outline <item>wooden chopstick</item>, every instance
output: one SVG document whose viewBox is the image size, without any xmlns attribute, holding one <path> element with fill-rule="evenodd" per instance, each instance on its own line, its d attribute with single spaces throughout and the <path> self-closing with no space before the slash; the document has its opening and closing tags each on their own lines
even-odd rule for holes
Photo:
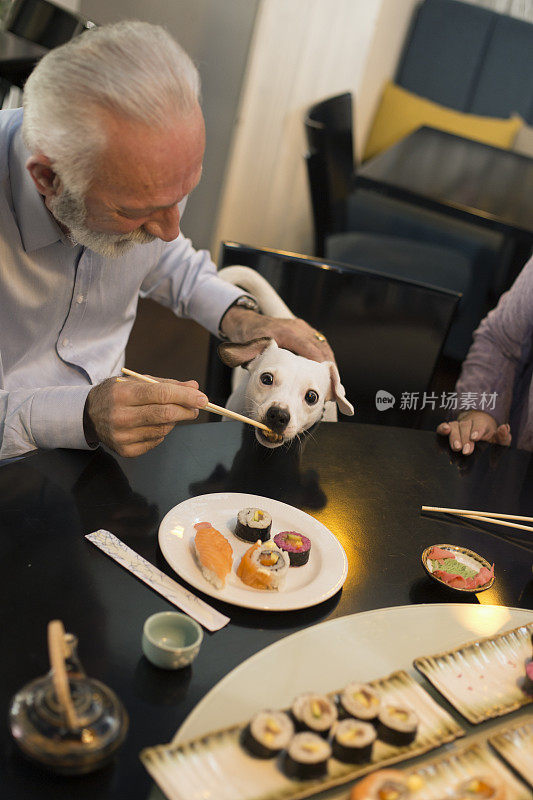
<svg viewBox="0 0 533 800">
<path fill-rule="evenodd" d="M 271 433 L 275 433 L 267 426 L 260 422 L 256 421 L 238 413 L 229 410 L 209 402 L 199 410 L 206 410 L 216 414 L 249 424 L 253 426 Z M 120 370 L 127 375 L 149 383 L 158 383 L 159 381 L 142 374 L 133 371 L 124 367 Z"/>
<path fill-rule="evenodd" d="M 500 519 L 498 519 L 484 515 L 472 514 L 463 514 L 458 516 L 480 521 L 519 529 L 529 531 L 533 533 L 533 527 L 514 523 Z"/>
<path fill-rule="evenodd" d="M 422 506 L 420 510 L 426 511 L 446 513 L 466 516 L 473 515 L 480 517 L 489 517 L 492 519 L 500 519 L 520 521 L 530 522 L 533 523 L 533 517 L 506 514 L 500 513 L 479 511 L 464 509 L 457 509 L 441 507 Z"/>
</svg>

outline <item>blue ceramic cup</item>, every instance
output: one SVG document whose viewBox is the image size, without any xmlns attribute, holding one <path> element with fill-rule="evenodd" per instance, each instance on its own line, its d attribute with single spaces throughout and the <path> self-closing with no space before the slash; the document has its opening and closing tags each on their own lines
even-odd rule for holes
<svg viewBox="0 0 533 800">
<path fill-rule="evenodd" d="M 154 614 L 147 618 L 143 626 L 142 645 L 143 653 L 150 662 L 156 666 L 165 669 L 176 669 L 184 667 L 190 664 L 198 654 L 203 637 L 203 630 L 197 622 L 185 614 L 169 611 Z"/>
</svg>

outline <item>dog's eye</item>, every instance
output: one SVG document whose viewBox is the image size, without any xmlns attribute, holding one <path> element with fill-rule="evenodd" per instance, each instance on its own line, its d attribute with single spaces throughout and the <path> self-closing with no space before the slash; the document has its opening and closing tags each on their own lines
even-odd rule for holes
<svg viewBox="0 0 533 800">
<path fill-rule="evenodd" d="M 306 392 L 305 397 L 305 402 L 309 405 L 313 405 L 317 403 L 319 398 L 318 393 L 314 390 L 311 389 Z"/>
<path fill-rule="evenodd" d="M 273 383 L 273 376 L 270 372 L 266 372 L 261 374 L 260 378 L 261 382 L 265 385 L 272 385 Z"/>
</svg>

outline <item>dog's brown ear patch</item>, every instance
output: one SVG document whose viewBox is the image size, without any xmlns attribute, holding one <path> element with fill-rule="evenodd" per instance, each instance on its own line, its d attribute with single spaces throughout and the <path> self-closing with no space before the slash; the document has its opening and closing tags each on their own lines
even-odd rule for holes
<svg viewBox="0 0 533 800">
<path fill-rule="evenodd" d="M 264 352 L 265 349 L 274 341 L 268 337 L 261 337 L 245 343 L 222 342 L 218 346 L 218 353 L 223 363 L 232 368 L 246 364 Z"/>
</svg>

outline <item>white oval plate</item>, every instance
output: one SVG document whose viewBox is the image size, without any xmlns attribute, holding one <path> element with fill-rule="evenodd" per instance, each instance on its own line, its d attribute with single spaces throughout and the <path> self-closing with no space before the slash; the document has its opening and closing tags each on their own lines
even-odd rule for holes
<svg viewBox="0 0 533 800">
<path fill-rule="evenodd" d="M 200 701 L 182 724 L 173 741 L 178 744 L 228 726 L 245 722 L 256 712 L 265 707 L 265 694 L 258 690 L 268 675 L 268 700 L 273 708 L 289 707 L 296 695 L 305 691 L 331 692 L 351 681 L 368 682 L 395 670 L 404 669 L 427 689 L 427 684 L 413 667 L 413 659 L 434 652 L 435 648 L 453 649 L 475 638 L 490 637 L 532 621 L 533 611 L 492 605 L 452 603 L 401 606 L 377 609 L 331 619 L 299 631 L 276 641 L 247 659 L 220 680 Z M 485 733 L 500 721 L 490 720 L 483 724 Z"/>
<path fill-rule="evenodd" d="M 287 504 L 268 498 L 249 494 L 233 493 L 214 493 L 191 498 L 172 508 L 162 520 L 159 530 L 159 545 L 166 560 L 179 576 L 203 593 L 238 606 L 269 611 L 277 611 L 301 609 L 323 602 L 340 590 L 346 580 L 348 564 L 346 554 L 340 543 L 330 530 L 308 514 Z M 238 511 L 247 507 L 257 507 L 268 511 L 272 517 L 271 538 L 281 531 L 294 530 L 306 535 L 312 542 L 309 562 L 301 567 L 290 567 L 284 587 L 279 591 L 259 590 L 248 587 L 237 578 L 236 571 L 242 556 L 251 545 L 235 537 L 234 532 Z M 232 570 L 223 589 L 219 590 L 205 579 L 194 556 L 194 523 L 208 521 L 229 540 L 234 554 Z"/>
</svg>

